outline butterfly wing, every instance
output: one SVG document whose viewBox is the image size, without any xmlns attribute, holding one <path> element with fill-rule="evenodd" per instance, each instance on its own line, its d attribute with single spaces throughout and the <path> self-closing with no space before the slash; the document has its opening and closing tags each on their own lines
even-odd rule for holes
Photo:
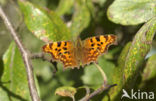
<svg viewBox="0 0 156 101">
<path fill-rule="evenodd" d="M 62 41 L 60 42 L 55 42 L 47 44 L 43 46 L 43 51 L 47 53 L 51 53 L 52 57 L 54 61 L 61 61 L 63 63 L 64 67 L 64 68 L 75 67 L 79 67 L 79 63 L 77 61 L 75 57 L 75 54 L 74 45 L 72 41 Z"/>
<path fill-rule="evenodd" d="M 81 62 L 82 60 L 82 65 L 88 64 L 92 62 L 96 62 L 98 57 L 99 56 L 106 52 L 107 51 L 109 46 L 113 44 L 116 44 L 117 43 L 116 39 L 117 41 L 117 37 L 114 35 L 99 35 L 101 36 L 97 36 L 89 38 L 83 41 L 83 56 Z"/>
</svg>

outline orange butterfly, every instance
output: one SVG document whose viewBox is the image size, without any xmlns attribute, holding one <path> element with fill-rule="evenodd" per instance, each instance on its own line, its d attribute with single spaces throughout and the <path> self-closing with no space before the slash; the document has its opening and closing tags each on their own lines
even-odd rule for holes
<svg viewBox="0 0 156 101">
<path fill-rule="evenodd" d="M 117 37 L 114 35 L 101 35 L 99 36 L 91 37 L 86 39 L 83 41 L 79 38 L 74 42 L 70 41 L 66 41 L 54 42 L 47 44 L 43 46 L 43 51 L 47 53 L 51 53 L 52 57 L 54 61 L 61 61 L 63 64 L 65 69 L 66 68 L 75 68 L 75 67 L 79 68 L 81 63 L 82 67 L 83 66 L 92 62 L 96 62 L 99 56 L 100 56 L 107 51 L 109 46 L 117 43 Z"/>
</svg>

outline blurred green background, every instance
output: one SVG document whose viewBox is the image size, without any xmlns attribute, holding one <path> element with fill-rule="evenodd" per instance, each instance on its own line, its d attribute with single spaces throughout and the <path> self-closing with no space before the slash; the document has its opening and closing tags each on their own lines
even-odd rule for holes
<svg viewBox="0 0 156 101">
<path fill-rule="evenodd" d="M 106 74 L 109 84 L 117 84 L 117 86 L 113 88 L 108 92 L 104 92 L 94 97 L 91 101 L 104 101 L 111 100 L 120 101 L 122 91 L 122 87 L 127 90 L 134 89 L 149 92 L 149 91 L 156 92 L 156 52 L 156 37 L 154 36 L 156 31 L 156 4 L 155 0 L 143 0 L 139 1 L 135 0 L 0 0 L 0 4 L 2 5 L 3 9 L 17 32 L 19 37 L 26 49 L 30 51 L 31 54 L 35 53 L 42 52 L 42 46 L 47 42 L 53 41 L 74 40 L 79 34 L 83 41 L 85 38 L 98 35 L 113 34 L 117 35 L 118 39 L 118 45 L 110 47 L 107 54 L 105 54 L 98 59 L 98 62 Z M 102 76 L 93 63 L 84 68 L 76 69 L 68 69 L 64 71 L 61 63 L 57 64 L 58 71 L 54 74 L 54 65 L 40 59 L 33 59 L 32 62 L 35 74 L 37 88 L 42 101 L 72 101 L 72 99 L 68 97 L 62 97 L 58 95 L 55 95 L 55 90 L 60 87 L 67 86 L 78 88 L 75 97 L 76 101 L 85 96 L 85 90 L 82 86 L 88 86 L 93 91 L 99 87 L 103 82 Z M 28 88 L 25 68 L 20 53 L 9 32 L 6 28 L 1 17 L 0 20 L 0 90 L 0 101 L 31 101 Z"/>
</svg>

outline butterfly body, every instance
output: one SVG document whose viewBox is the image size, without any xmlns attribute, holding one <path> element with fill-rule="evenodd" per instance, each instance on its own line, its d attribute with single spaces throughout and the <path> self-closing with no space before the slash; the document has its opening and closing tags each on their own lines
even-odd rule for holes
<svg viewBox="0 0 156 101">
<path fill-rule="evenodd" d="M 101 35 L 99 36 L 91 37 L 86 39 L 82 41 L 78 36 L 78 39 L 74 42 L 70 41 L 66 41 L 56 42 L 50 43 L 43 46 L 43 51 L 47 53 L 51 53 L 52 57 L 54 61 L 61 61 L 63 64 L 65 69 L 66 68 L 72 68 L 76 67 L 79 68 L 81 64 L 83 67 L 84 65 L 89 64 L 92 62 L 96 62 L 99 56 L 100 56 L 108 50 L 108 48 L 111 44 L 115 44 L 117 39 L 115 35 Z"/>
</svg>

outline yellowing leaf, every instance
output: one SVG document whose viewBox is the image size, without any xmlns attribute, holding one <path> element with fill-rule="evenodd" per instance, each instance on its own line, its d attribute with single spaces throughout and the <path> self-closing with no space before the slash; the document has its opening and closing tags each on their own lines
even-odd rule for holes
<svg viewBox="0 0 156 101">
<path fill-rule="evenodd" d="M 46 42 L 50 41 L 54 41 L 69 40 L 71 39 L 71 35 L 70 31 L 64 23 L 56 13 L 52 11 L 48 10 L 46 10 L 31 3 L 27 1 L 19 0 L 18 4 L 19 3 L 22 13 L 23 11 L 25 23 L 29 30 L 38 38 Z"/>
<path fill-rule="evenodd" d="M 115 23 L 125 25 L 134 25 L 146 22 L 153 17 L 156 16 L 156 4 L 155 0 L 114 0 L 114 2 L 112 3 L 108 9 L 107 14 L 109 19 Z"/>
<path fill-rule="evenodd" d="M 70 87 L 64 86 L 65 87 L 60 87 L 56 89 L 55 94 L 62 96 L 64 96 L 73 97 L 77 91 L 76 90 L 74 87 Z"/>
</svg>

